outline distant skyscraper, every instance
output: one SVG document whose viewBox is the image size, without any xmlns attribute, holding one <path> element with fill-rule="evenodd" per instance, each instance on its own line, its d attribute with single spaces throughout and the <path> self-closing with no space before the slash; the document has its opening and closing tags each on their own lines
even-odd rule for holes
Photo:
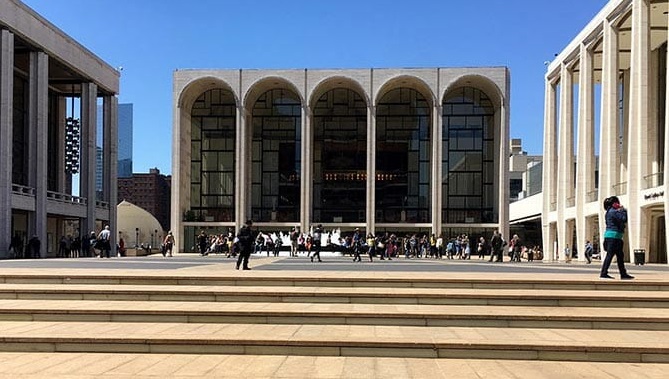
<svg viewBox="0 0 669 379">
<path fill-rule="evenodd" d="M 118 157 L 117 166 L 118 168 L 117 177 L 122 178 L 132 177 L 133 168 L 132 160 L 133 130 L 133 103 L 118 104 Z M 101 149 L 103 143 L 102 128 L 102 107 L 100 104 L 97 109 L 97 146 Z M 96 167 L 96 177 L 102 178 L 102 159 L 99 155 Z M 96 182 L 96 192 L 102 192 L 102 181 Z"/>
<path fill-rule="evenodd" d="M 133 156 L 132 152 L 133 146 L 133 106 L 132 102 L 127 104 L 118 104 L 118 172 L 117 176 L 120 178 L 124 178 L 131 177 L 133 172 Z"/>
</svg>

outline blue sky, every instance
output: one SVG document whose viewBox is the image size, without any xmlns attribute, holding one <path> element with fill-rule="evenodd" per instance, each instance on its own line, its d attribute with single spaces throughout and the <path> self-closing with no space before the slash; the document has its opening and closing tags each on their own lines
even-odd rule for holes
<svg viewBox="0 0 669 379">
<path fill-rule="evenodd" d="M 523 139 L 524 149 L 530 154 L 542 154 L 543 128 L 544 61 L 553 59 L 604 6 L 608 0 L 433 0 L 397 1 L 383 0 L 295 1 L 248 0 L 242 1 L 212 0 L 23 0 L 27 5 L 114 67 L 123 66 L 118 102 L 134 104 L 133 160 L 135 172 L 146 172 L 155 166 L 167 174 L 171 173 L 172 74 L 175 69 L 198 68 L 367 68 L 509 66 L 511 73 L 511 137 Z"/>
</svg>

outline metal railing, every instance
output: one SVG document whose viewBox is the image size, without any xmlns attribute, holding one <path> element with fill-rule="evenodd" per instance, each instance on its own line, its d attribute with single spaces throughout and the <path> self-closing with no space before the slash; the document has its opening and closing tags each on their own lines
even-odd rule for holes
<svg viewBox="0 0 669 379">
<path fill-rule="evenodd" d="M 644 176 L 645 185 L 644 189 L 652 188 L 662 186 L 664 183 L 664 174 L 663 172 L 660 172 L 656 173 Z"/>
<path fill-rule="evenodd" d="M 76 204 L 87 205 L 87 199 L 83 197 L 76 196 L 52 191 L 47 191 L 47 199 L 55 201 L 62 203 Z"/>
<path fill-rule="evenodd" d="M 566 198 L 566 207 L 574 207 L 575 205 L 575 197 L 573 196 Z"/>
<path fill-rule="evenodd" d="M 16 184 L 12 184 L 12 193 L 25 196 L 34 196 L 35 194 L 35 190 L 34 188 Z"/>
<path fill-rule="evenodd" d="M 627 182 L 621 182 L 612 186 L 612 188 L 615 196 L 616 195 L 623 195 L 626 193 L 627 187 Z"/>
</svg>

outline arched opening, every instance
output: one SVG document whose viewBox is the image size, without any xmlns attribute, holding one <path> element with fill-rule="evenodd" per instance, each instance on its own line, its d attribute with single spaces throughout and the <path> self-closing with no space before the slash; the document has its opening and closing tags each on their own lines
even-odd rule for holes
<svg viewBox="0 0 669 379">
<path fill-rule="evenodd" d="M 400 87 L 389 91 L 383 95 L 377 105 L 376 120 L 376 175 L 375 179 L 376 221 L 382 223 L 398 223 L 403 222 L 426 223 L 431 221 L 430 204 L 430 168 L 431 146 L 430 138 L 431 114 L 431 105 L 424 95 L 412 88 Z"/>
<path fill-rule="evenodd" d="M 275 88 L 267 91 L 260 95 L 253 105 L 252 114 L 252 144 L 251 213 L 254 220 L 264 222 L 275 222 L 298 221 L 300 208 L 301 124 L 301 98 L 291 90 Z"/>
<path fill-rule="evenodd" d="M 230 90 L 216 88 L 205 91 L 195 100 L 191 109 L 191 202 L 189 219 L 208 222 L 227 222 L 234 221 L 235 213 L 234 209 L 235 199 L 234 185 L 235 177 L 236 102 L 233 94 Z"/>
<path fill-rule="evenodd" d="M 366 182 L 366 172 L 367 106 L 364 99 L 356 91 L 345 88 L 334 88 L 324 93 L 313 106 L 313 149 L 314 153 L 313 196 L 313 221 L 318 222 L 365 222 Z"/>
<path fill-rule="evenodd" d="M 497 172 L 495 165 L 495 158 L 497 154 L 495 147 L 495 111 L 493 103 L 486 93 L 474 87 L 459 87 L 447 93 L 443 101 L 442 146 L 442 219 L 445 224 L 480 223 L 497 223 L 495 179 Z"/>
</svg>

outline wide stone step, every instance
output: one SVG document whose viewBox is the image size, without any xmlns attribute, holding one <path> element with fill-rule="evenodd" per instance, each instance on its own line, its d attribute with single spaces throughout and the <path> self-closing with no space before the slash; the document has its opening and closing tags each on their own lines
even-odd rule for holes
<svg viewBox="0 0 669 379">
<path fill-rule="evenodd" d="M 357 287 L 310 287 L 218 286 L 202 286 L 192 285 L 174 286 L 152 285 L 118 285 L 108 286 L 75 284 L 0 284 L 0 299 L 91 300 L 169 301 L 230 302 L 330 303 L 387 304 L 477 305 L 542 306 L 557 307 L 669 308 L 669 292 L 657 291 L 634 291 L 590 290 L 584 291 L 566 290 L 488 289 L 383 288 Z"/>
<path fill-rule="evenodd" d="M 0 274 L 0 283 L 15 283 L 24 284 L 35 283 L 50 284 L 147 285 L 181 286 L 189 285 L 226 286 L 269 286 L 328 287 L 420 288 L 528 289 L 597 290 L 658 291 L 669 291 L 669 281 L 636 279 L 632 281 L 610 280 L 565 278 L 564 276 L 546 274 L 530 276 L 526 275 L 501 275 L 492 273 L 487 277 L 462 275 L 444 278 L 417 273 L 337 272 L 328 272 L 310 271 L 305 273 L 295 272 L 252 271 L 248 272 L 236 271 L 226 271 L 212 275 L 195 275 L 190 272 L 182 272 L 178 274 L 137 270 L 121 274 L 106 271 L 95 274 L 80 272 L 68 272 L 49 274 L 44 274 L 27 271 L 23 273 Z"/>
<path fill-rule="evenodd" d="M 669 363 L 669 331 L 643 331 L 611 330 L 486 328 L 339 325 L 307 325 L 163 323 L 51 322 L 0 322 L 0 352 L 85 352 L 199 354 L 301 355 L 318 356 L 432 358 L 522 359 L 526 360 L 659 363 Z"/>
<path fill-rule="evenodd" d="M 0 377 L 22 379 L 120 378 L 144 379 L 167 378 L 225 378 L 244 379 L 273 378 L 294 379 L 299 378 L 322 379 L 345 378 L 383 378 L 404 379 L 425 378 L 436 379 L 459 378 L 485 378 L 508 379 L 529 378 L 538 379 L 591 378 L 665 378 L 669 368 L 669 364 L 645 363 L 583 362 L 510 360 L 453 359 L 390 358 L 386 357 L 337 357 L 317 356 L 184 354 L 76 353 L 0 353 Z"/>
<path fill-rule="evenodd" d="M 480 306 L 409 305 L 365 304 L 321 304 L 162 302 L 64 300 L 0 300 L 0 321 L 134 322 L 161 323 L 169 322 L 188 323 L 318 324 L 323 325 L 386 325 L 438 327 L 449 326 L 536 328 L 654 330 L 669 330 L 669 313 L 664 309 L 638 308 L 633 311 L 623 308 L 610 308 L 603 312 L 598 308 L 563 307 Z"/>
</svg>

